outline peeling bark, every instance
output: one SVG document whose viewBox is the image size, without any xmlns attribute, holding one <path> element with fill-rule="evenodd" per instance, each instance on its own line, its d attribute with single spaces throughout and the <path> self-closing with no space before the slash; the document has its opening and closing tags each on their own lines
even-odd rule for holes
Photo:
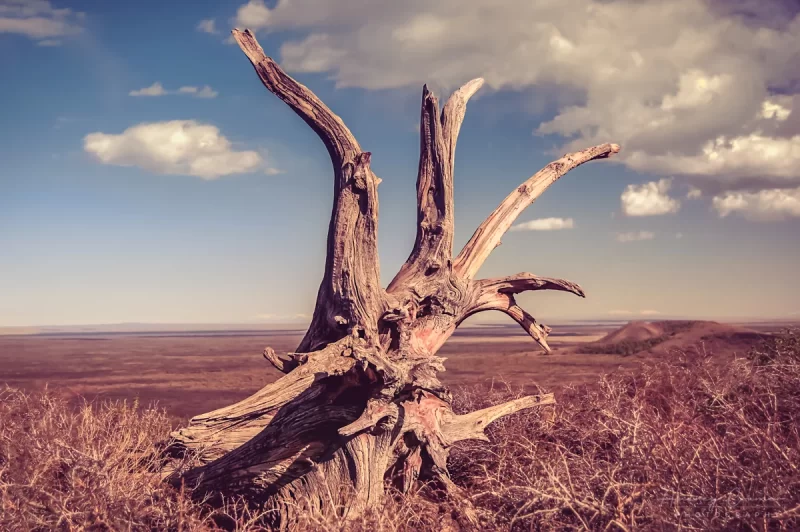
<svg viewBox="0 0 800 532">
<path fill-rule="evenodd" d="M 311 324 L 296 352 L 281 356 L 266 347 L 263 357 L 285 375 L 239 403 L 192 418 L 188 426 L 173 433 L 174 449 L 195 451 L 203 465 L 172 475 L 173 483 L 185 482 L 203 491 L 243 492 L 274 507 L 283 527 L 304 504 L 337 506 L 345 517 L 358 515 L 381 499 L 386 481 L 407 492 L 421 477 L 432 477 L 453 494 L 460 492 L 447 474 L 447 458 L 452 445 L 464 439 L 486 439 L 484 429 L 496 419 L 524 409 L 554 403 L 553 395 L 531 396 L 463 415 L 452 413 L 450 392 L 437 378 L 445 360 L 435 354 L 463 320 L 479 311 L 500 310 L 516 321 L 548 352 L 547 328 L 518 306 L 513 296 L 524 291 L 560 290 L 584 297 L 584 291 L 573 282 L 525 273 L 494 279 L 473 279 L 514 219 L 550 185 L 575 166 L 619 152 L 619 145 L 607 144 L 562 157 L 533 176 L 505 199 L 477 230 L 457 258 L 453 259 L 454 212 L 453 187 L 455 150 L 468 99 L 484 84 L 480 78 L 468 82 L 451 96 L 440 113 L 436 96 L 423 87 L 421 111 L 417 233 L 409 258 L 386 289 L 381 288 L 377 249 L 378 179 L 370 168 L 371 153 L 363 151 L 346 125 L 307 88 L 295 81 L 264 53 L 251 31 L 233 30 L 233 35 L 265 86 L 311 126 L 329 151 L 334 173 L 333 207 L 328 235 L 326 265 Z M 467 502 L 464 516 L 476 522 Z"/>
</svg>

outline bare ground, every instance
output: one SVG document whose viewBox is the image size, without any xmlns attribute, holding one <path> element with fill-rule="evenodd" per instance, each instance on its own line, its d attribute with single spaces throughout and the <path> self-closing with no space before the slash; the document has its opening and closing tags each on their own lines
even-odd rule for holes
<svg viewBox="0 0 800 532">
<path fill-rule="evenodd" d="M 244 398 L 281 375 L 260 356 L 265 346 L 270 346 L 279 353 L 290 352 L 299 344 L 303 330 L 283 330 L 95 333 L 90 332 L 0 336 L 0 383 L 27 390 L 37 390 L 48 387 L 73 398 L 139 399 L 142 404 L 156 402 L 176 418 L 183 419 L 227 405 Z M 552 356 L 543 355 L 534 342 L 515 326 L 472 327 L 458 331 L 439 352 L 447 359 L 443 382 L 454 388 L 478 385 L 488 388 L 508 385 L 534 390 L 539 386 L 553 391 L 565 386 L 597 381 L 598 376 L 612 372 L 635 372 L 645 356 L 578 352 L 581 346 L 600 343 L 610 330 L 609 325 L 559 326 L 549 341 L 556 351 Z M 749 346 L 717 341 L 713 346 L 718 356 L 725 357 L 736 351 L 744 353 Z M 760 324 L 762 330 L 778 330 L 779 325 Z M 674 337 L 668 345 L 671 349 L 683 347 Z M 699 341 L 703 337 L 695 331 L 686 340 Z"/>
</svg>

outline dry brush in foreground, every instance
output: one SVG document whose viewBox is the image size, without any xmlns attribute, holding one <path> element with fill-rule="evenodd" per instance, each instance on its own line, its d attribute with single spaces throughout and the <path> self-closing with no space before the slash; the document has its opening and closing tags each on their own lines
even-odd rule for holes
<svg viewBox="0 0 800 532">
<path fill-rule="evenodd" d="M 392 490 L 362 517 L 345 522 L 332 503 L 326 511 L 300 514 L 290 527 L 299 530 L 432 530 L 476 528 L 464 517 L 465 504 L 471 504 L 483 530 L 571 529 L 618 530 L 690 529 L 791 530 L 800 527 L 800 333 L 792 333 L 730 364 L 721 365 L 712 357 L 678 357 L 668 363 L 658 362 L 636 375 L 608 375 L 594 385 L 564 390 L 555 406 L 521 412 L 499 421 L 487 431 L 492 442 L 463 443 L 456 446 L 447 465 L 461 494 L 455 498 L 428 485 L 405 494 Z M 87 404 L 76 410 L 51 394 L 33 395 L 7 388 L 0 392 L 0 530 L 212 530 L 220 527 L 233 530 L 266 530 L 272 516 L 235 499 L 212 506 L 164 483 L 163 442 L 171 427 L 165 412 L 123 403 Z M 453 407 L 466 411 L 514 398 L 509 389 L 489 393 L 458 392 Z"/>
</svg>

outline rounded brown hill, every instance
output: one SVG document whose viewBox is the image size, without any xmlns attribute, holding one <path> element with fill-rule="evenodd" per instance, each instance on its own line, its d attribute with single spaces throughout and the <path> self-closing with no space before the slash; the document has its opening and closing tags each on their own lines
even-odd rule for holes
<svg viewBox="0 0 800 532">
<path fill-rule="evenodd" d="M 667 353 L 674 350 L 689 351 L 703 351 L 720 355 L 736 353 L 742 354 L 762 341 L 766 335 L 747 329 L 711 321 L 687 321 L 666 320 L 662 321 L 633 321 L 597 340 L 580 348 L 581 353 L 612 353 L 630 355 L 641 353 Z"/>
<path fill-rule="evenodd" d="M 685 335 L 691 333 L 691 336 L 704 336 L 739 332 L 745 330 L 731 325 L 723 324 L 713 321 L 691 320 L 663 320 L 661 321 L 632 321 L 597 341 L 597 343 L 608 344 L 613 344 L 625 341 L 643 341 L 666 336 Z"/>
<path fill-rule="evenodd" d="M 602 344 L 613 344 L 625 341 L 643 341 L 662 336 L 665 331 L 660 322 L 632 321 L 620 328 L 611 332 L 596 342 Z"/>
</svg>

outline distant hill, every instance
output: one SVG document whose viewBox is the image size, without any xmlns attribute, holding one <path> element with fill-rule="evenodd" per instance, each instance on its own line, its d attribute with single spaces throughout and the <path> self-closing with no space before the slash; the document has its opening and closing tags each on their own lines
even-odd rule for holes
<svg viewBox="0 0 800 532">
<path fill-rule="evenodd" d="M 635 355 L 642 354 L 666 354 L 675 350 L 687 352 L 706 352 L 718 355 L 742 354 L 766 339 L 769 335 L 741 327 L 710 321 L 680 321 L 667 320 L 650 322 L 642 321 L 633 321 L 597 340 L 579 347 L 577 352 L 586 353 Z"/>
</svg>

